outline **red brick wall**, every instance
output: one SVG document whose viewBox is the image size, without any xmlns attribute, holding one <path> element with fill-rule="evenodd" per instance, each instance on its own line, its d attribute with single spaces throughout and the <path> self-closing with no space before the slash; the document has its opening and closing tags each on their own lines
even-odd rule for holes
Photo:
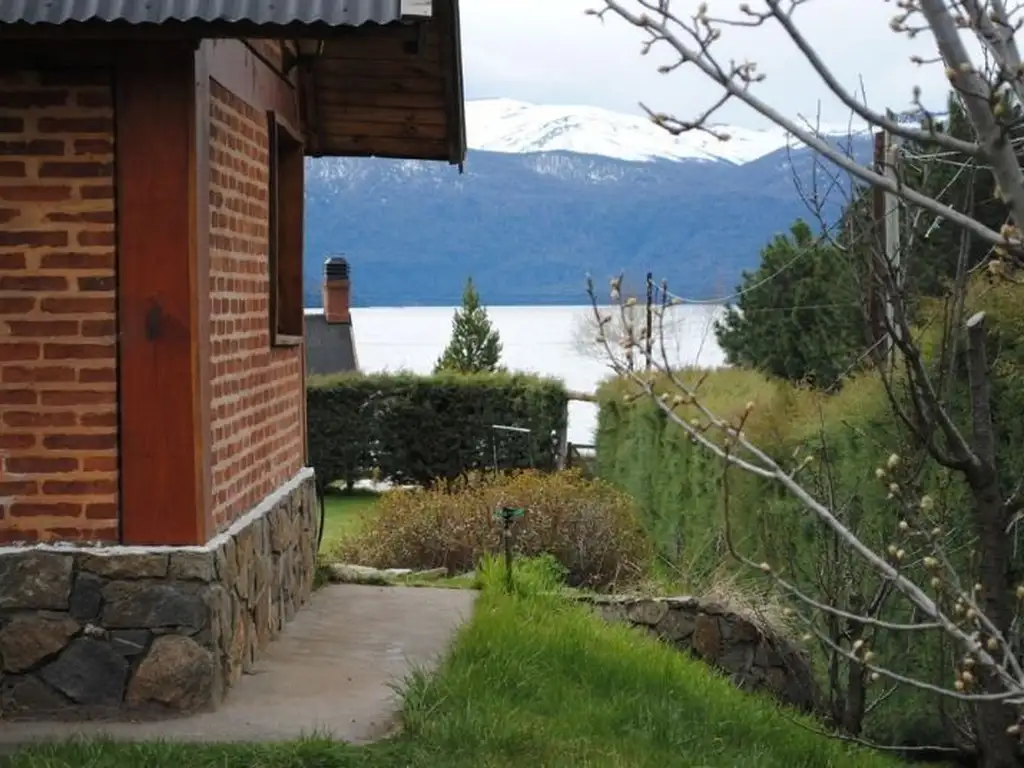
<svg viewBox="0 0 1024 768">
<path fill-rule="evenodd" d="M 304 454 L 302 347 L 271 348 L 269 328 L 268 196 L 269 169 L 266 116 L 212 80 L 211 85 L 211 206 L 212 364 L 213 374 L 212 437 L 214 521 L 218 531 L 249 510 L 301 468 Z"/>
<path fill-rule="evenodd" d="M 112 87 L 110 73 L 75 73 L 71 75 L 28 72 L 0 76 L 0 542 L 66 539 L 109 541 L 117 540 L 118 486 L 116 381 L 115 226 Z"/>
</svg>

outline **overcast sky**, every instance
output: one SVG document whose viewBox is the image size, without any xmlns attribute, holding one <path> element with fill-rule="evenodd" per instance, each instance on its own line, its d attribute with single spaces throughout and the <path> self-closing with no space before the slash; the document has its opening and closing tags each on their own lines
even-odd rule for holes
<svg viewBox="0 0 1024 768">
<path fill-rule="evenodd" d="M 639 51 L 643 33 L 614 16 L 603 22 L 583 14 L 601 0 L 461 0 L 466 98 L 504 96 L 537 103 L 599 106 L 624 112 L 638 112 L 638 100 L 656 109 L 692 116 L 716 96 L 716 87 L 693 69 L 662 76 L 655 71 L 668 54 L 641 56 Z M 928 106 L 941 106 L 945 100 L 944 78 L 938 65 L 921 68 L 909 62 L 910 54 L 935 55 L 930 34 L 912 42 L 892 32 L 888 25 L 896 5 L 879 0 L 813 0 L 797 12 L 797 23 L 841 82 L 856 90 L 862 80 L 871 107 L 909 108 L 913 84 L 921 85 Z M 820 101 L 825 122 L 845 122 L 850 114 L 830 94 L 777 24 L 755 29 L 727 28 L 716 49 L 727 58 L 755 60 L 768 79 L 755 87 L 759 96 L 787 114 L 813 117 Z M 739 104 L 720 113 L 722 122 L 754 127 L 762 124 L 750 109 Z M 709 0 L 713 12 L 722 13 L 739 5 L 737 0 Z M 697 0 L 676 0 L 676 8 L 696 9 Z"/>
</svg>

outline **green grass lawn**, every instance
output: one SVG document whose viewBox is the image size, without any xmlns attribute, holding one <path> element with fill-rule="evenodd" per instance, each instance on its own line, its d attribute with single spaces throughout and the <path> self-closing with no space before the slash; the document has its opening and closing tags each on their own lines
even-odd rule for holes
<svg viewBox="0 0 1024 768">
<path fill-rule="evenodd" d="M 376 768 L 510 768 L 522 766 L 593 767 L 816 768 L 884 768 L 898 763 L 811 732 L 766 699 L 739 692 L 700 663 L 625 627 L 606 625 L 579 606 L 542 591 L 552 587 L 535 568 L 522 576 L 523 592 L 519 597 L 502 594 L 500 574 L 489 568 L 483 573 L 486 586 L 470 623 L 461 632 L 449 657 L 435 676 L 413 675 L 404 688 L 404 733 L 390 741 L 360 748 L 320 741 L 273 745 L 198 746 L 89 744 L 36 747 L 12 758 L 8 768 L 127 768 L 354 768 L 361 765 Z"/>
<path fill-rule="evenodd" d="M 329 553 L 335 548 L 340 540 L 346 536 L 358 532 L 366 519 L 373 514 L 373 508 L 379 497 L 379 493 L 358 489 L 346 493 L 332 489 L 325 497 L 325 518 L 321 552 Z"/>
</svg>

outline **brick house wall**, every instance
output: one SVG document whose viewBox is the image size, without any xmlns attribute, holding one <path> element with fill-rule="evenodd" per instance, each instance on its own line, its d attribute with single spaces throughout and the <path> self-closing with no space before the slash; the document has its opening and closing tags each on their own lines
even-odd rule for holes
<svg viewBox="0 0 1024 768">
<path fill-rule="evenodd" d="M 111 73 L 106 71 L 27 72 L 0 75 L 0 543 L 62 539 L 108 542 L 118 539 L 118 493 L 115 262 L 114 138 Z"/>
<path fill-rule="evenodd" d="M 118 455 L 116 265 L 113 75 L 110 71 L 78 71 L 61 73 L 27 72 L 0 76 L 0 543 L 59 540 L 118 542 Z M 305 454 L 303 356 L 301 347 L 270 347 L 268 216 L 269 146 L 265 114 L 211 79 L 210 98 L 210 303 L 212 511 L 216 530 L 222 530 L 301 470 Z"/>
<path fill-rule="evenodd" d="M 268 216 L 269 147 L 267 117 L 213 80 L 211 86 L 210 196 L 211 200 L 211 303 L 213 391 L 212 415 L 213 509 L 215 527 L 220 531 L 294 475 L 304 465 L 304 390 L 302 347 L 270 347 Z"/>
</svg>

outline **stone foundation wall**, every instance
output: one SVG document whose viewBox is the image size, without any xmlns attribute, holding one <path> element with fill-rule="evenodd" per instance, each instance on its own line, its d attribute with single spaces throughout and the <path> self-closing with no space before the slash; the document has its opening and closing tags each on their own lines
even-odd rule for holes
<svg viewBox="0 0 1024 768">
<path fill-rule="evenodd" d="M 662 640 L 697 657 L 724 673 L 738 688 L 768 692 L 781 702 L 806 712 L 817 711 L 822 700 L 809 657 L 787 640 L 767 634 L 750 621 L 715 604 L 702 602 L 693 597 L 652 598 L 589 596 L 585 598 L 605 620 L 626 623 L 645 630 Z"/>
<path fill-rule="evenodd" d="M 25 547 L 0 549 L 0 717 L 111 717 L 184 713 L 214 707 L 312 593 L 319 520 L 312 470 L 304 470 L 205 547 L 126 548 Z"/>
</svg>

